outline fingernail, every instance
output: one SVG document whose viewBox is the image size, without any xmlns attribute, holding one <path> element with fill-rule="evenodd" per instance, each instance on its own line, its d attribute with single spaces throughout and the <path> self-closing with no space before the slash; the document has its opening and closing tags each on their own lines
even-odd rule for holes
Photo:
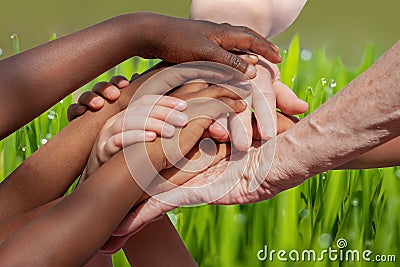
<svg viewBox="0 0 400 267">
<path fill-rule="evenodd" d="M 173 125 L 166 124 L 163 129 L 162 133 L 164 136 L 171 137 L 175 134 L 175 127 L 171 126 Z"/>
<path fill-rule="evenodd" d="M 94 97 L 96 98 L 92 99 L 92 104 L 97 106 L 102 104 L 103 103 L 103 99 L 100 97 Z"/>
<path fill-rule="evenodd" d="M 189 119 L 189 118 L 186 114 L 182 113 L 180 113 L 179 115 L 178 113 L 176 120 L 177 118 L 177 123 L 179 123 L 179 125 L 184 126 L 182 125 L 186 125 Z"/>
<path fill-rule="evenodd" d="M 146 140 L 150 140 L 148 139 L 153 140 L 155 137 L 156 139 L 156 134 L 155 132 L 147 131 L 146 130 L 145 135 Z"/>
<path fill-rule="evenodd" d="M 109 92 L 109 97 L 110 99 L 114 99 L 118 98 L 120 93 L 119 90 L 114 87 L 112 87 Z"/>
<path fill-rule="evenodd" d="M 245 73 L 249 78 L 253 78 L 255 77 L 257 72 L 255 67 L 253 66 L 255 65 L 249 64 L 247 68 Z"/>
<path fill-rule="evenodd" d="M 181 111 L 187 108 L 187 104 L 186 101 L 179 101 L 177 105 L 176 104 L 176 109 Z"/>
<path fill-rule="evenodd" d="M 304 104 L 308 106 L 308 102 L 307 102 L 303 100 L 299 99 L 299 102 L 302 104 Z"/>
<path fill-rule="evenodd" d="M 253 59 L 256 60 L 258 60 L 259 59 L 257 55 L 251 54 L 248 55 L 248 56 Z"/>
</svg>

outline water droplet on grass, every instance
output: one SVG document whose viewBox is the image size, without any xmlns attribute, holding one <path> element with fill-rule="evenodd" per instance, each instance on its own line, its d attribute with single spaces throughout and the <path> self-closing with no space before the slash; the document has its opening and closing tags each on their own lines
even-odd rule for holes
<svg viewBox="0 0 400 267">
<path fill-rule="evenodd" d="M 325 78 L 321 78 L 321 84 L 324 85 L 327 83 Z"/>
<path fill-rule="evenodd" d="M 331 88 L 335 88 L 337 85 L 336 81 L 332 79 L 333 80 L 330 80 L 329 88 L 330 87 Z"/>
<path fill-rule="evenodd" d="M 305 50 L 302 50 L 300 55 L 301 57 L 301 59 L 305 60 L 303 61 L 307 61 L 311 60 L 312 56 L 312 52 L 308 50 L 304 49 Z"/>
<path fill-rule="evenodd" d="M 352 201 L 352 205 L 354 206 L 358 206 L 359 204 L 359 200 L 360 199 L 356 198 Z"/>
<path fill-rule="evenodd" d="M 46 139 L 41 139 L 41 144 L 44 145 L 49 141 Z"/>
<path fill-rule="evenodd" d="M 303 219 L 308 217 L 309 213 L 308 209 L 304 208 L 301 210 L 300 209 L 299 216 L 302 220 Z"/>
<path fill-rule="evenodd" d="M 22 147 L 21 150 L 24 152 L 26 152 L 26 147 Z"/>
<path fill-rule="evenodd" d="M 56 113 L 52 110 L 50 112 L 49 110 L 48 116 L 47 116 L 49 120 L 53 120 L 55 117 Z"/>
<path fill-rule="evenodd" d="M 244 214 L 238 213 L 240 214 L 236 214 L 234 218 L 237 223 L 241 224 L 245 222 L 246 220 L 246 216 Z"/>
<path fill-rule="evenodd" d="M 329 248 L 332 244 L 333 239 L 332 238 L 330 234 L 326 233 L 322 234 L 319 238 L 318 243 L 321 248 Z"/>
</svg>

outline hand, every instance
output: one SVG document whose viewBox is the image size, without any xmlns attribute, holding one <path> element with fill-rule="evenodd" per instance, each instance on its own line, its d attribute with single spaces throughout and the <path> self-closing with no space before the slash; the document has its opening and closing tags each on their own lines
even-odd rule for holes
<svg viewBox="0 0 400 267">
<path fill-rule="evenodd" d="M 175 135 L 175 126 L 182 127 L 187 124 L 189 117 L 181 112 L 186 109 L 186 102 L 178 98 L 168 96 L 152 95 L 146 95 L 131 103 L 128 108 L 132 115 L 131 119 L 127 118 L 127 112 L 123 111 L 110 118 L 105 124 L 99 134 L 94 145 L 83 175 L 81 181 L 93 174 L 99 167 L 119 151 L 125 147 L 132 145 L 139 142 L 147 141 L 154 141 L 157 135 L 170 138 Z"/>
<path fill-rule="evenodd" d="M 73 104 L 68 107 L 67 114 L 68 120 L 71 121 L 78 117 L 82 116 L 88 109 L 99 110 L 104 106 L 105 100 L 112 101 L 117 100 L 120 96 L 120 89 L 126 88 L 130 83 L 125 77 L 121 76 L 115 76 L 111 78 L 110 82 L 100 82 L 94 85 L 91 91 L 84 92 L 79 98 L 77 103 Z M 136 73 L 132 75 L 131 81 L 140 75 Z"/>
<path fill-rule="evenodd" d="M 188 172 L 180 168 L 173 167 L 162 171 L 161 176 L 177 185 L 182 185 L 186 188 L 181 191 L 181 187 L 174 187 L 167 183 L 161 183 L 157 185 L 151 185 L 156 189 L 151 192 L 153 196 L 136 210 L 127 216 L 107 243 L 102 249 L 102 253 L 113 253 L 119 250 L 131 236 L 138 232 L 149 223 L 160 218 L 162 214 L 175 208 L 178 205 L 170 205 L 167 203 L 176 203 L 175 201 L 180 201 L 189 203 L 195 200 L 189 197 L 197 198 L 202 193 L 209 194 L 206 192 L 200 192 L 194 191 L 196 195 L 190 195 L 191 190 L 205 184 L 212 181 L 221 176 L 226 166 L 225 158 L 229 156 L 231 152 L 230 145 L 226 143 L 217 144 L 217 149 L 212 162 L 206 157 L 201 158 L 199 163 L 200 154 L 197 147 L 193 148 L 191 152 L 186 157 L 190 161 L 196 161 L 198 165 L 203 166 L 202 170 L 196 172 L 192 171 Z M 299 120 L 294 117 L 285 115 L 278 113 L 278 133 L 284 132 L 291 127 Z M 253 134 L 254 144 L 262 139 L 258 132 L 255 119 L 253 118 L 252 122 L 254 129 Z M 190 194 L 185 198 L 181 198 L 180 193 Z M 162 202 L 164 196 L 171 201 Z M 149 196 L 143 196 L 141 200 L 146 200 Z M 203 169 L 207 169 L 206 171 L 202 173 Z M 157 197 L 161 196 L 161 200 Z M 163 191 L 166 193 L 161 193 Z"/>
<path fill-rule="evenodd" d="M 283 113 L 293 115 L 303 113 L 307 110 L 308 104 L 297 97 L 292 90 L 280 81 L 280 73 L 278 67 L 274 64 L 272 64 L 264 59 L 260 59 L 256 67 L 257 71 L 257 77 L 253 79 L 254 84 L 251 98 L 247 99 L 248 103 L 252 105 L 258 124 L 258 130 L 261 134 L 262 140 L 267 140 L 276 135 L 276 116 L 275 107 L 278 107 Z M 221 142 L 226 142 L 231 138 L 235 148 L 245 152 L 251 145 L 252 140 L 251 115 L 251 110 L 246 111 L 229 118 L 231 137 L 227 130 L 227 116 L 218 118 L 217 122 L 210 126 L 210 133 L 215 139 Z"/>
<path fill-rule="evenodd" d="M 180 63 L 194 61 L 211 61 L 221 63 L 232 67 L 246 74 L 251 78 L 255 77 L 256 71 L 254 67 L 233 53 L 228 51 L 239 50 L 244 51 L 248 50 L 264 57 L 274 63 L 279 63 L 281 59 L 278 53 L 279 49 L 274 45 L 259 34 L 246 27 L 237 27 L 226 24 L 217 24 L 210 22 L 174 18 L 153 14 L 145 14 L 148 16 L 144 18 L 148 23 L 150 29 L 146 30 L 154 35 L 147 38 L 148 42 L 143 42 L 143 46 L 141 56 L 147 58 L 160 58 L 171 63 Z"/>
</svg>

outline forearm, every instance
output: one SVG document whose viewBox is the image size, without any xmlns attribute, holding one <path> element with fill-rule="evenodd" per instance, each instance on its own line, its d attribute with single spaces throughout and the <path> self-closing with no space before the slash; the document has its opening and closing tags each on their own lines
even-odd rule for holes
<svg viewBox="0 0 400 267">
<path fill-rule="evenodd" d="M 0 222 L 14 216 L 25 212 L 45 204 L 62 196 L 75 179 L 81 174 L 87 162 L 88 157 L 99 132 L 108 119 L 122 110 L 126 108 L 132 96 L 144 81 L 158 70 L 154 70 L 145 74 L 138 78 L 129 86 L 121 91 L 121 96 L 119 100 L 112 104 L 106 103 L 104 107 L 100 110 L 95 112 L 89 111 L 69 124 L 59 133 L 55 136 L 44 146 L 38 150 L 26 160 L 11 174 L 0 185 Z"/>
<path fill-rule="evenodd" d="M 166 266 L 164 267 L 173 266 L 184 266 L 188 267 L 197 265 L 186 248 L 175 228 L 167 216 L 164 216 L 161 220 L 151 223 L 138 233 L 130 238 L 123 248 L 125 254 L 132 267 L 133 266 Z"/>
<path fill-rule="evenodd" d="M 0 245 L 13 234 L 32 221 L 62 200 L 62 198 L 61 198 L 54 201 L 47 203 L 44 205 L 32 210 L 14 217 L 0 224 Z"/>
<path fill-rule="evenodd" d="M 371 67 L 313 113 L 286 132 L 276 138 L 276 151 L 272 170 L 283 172 L 283 176 L 287 177 L 284 187 L 292 187 L 307 178 L 345 163 L 399 135 L 400 131 L 400 89 L 400 42 L 398 42 Z M 262 161 L 270 160 L 261 156 Z"/>
<path fill-rule="evenodd" d="M 6 241 L 0 248 L 0 266 L 18 266 L 22 264 L 36 266 L 82 266 L 105 242 L 142 192 L 134 182 L 125 163 L 123 153 L 121 152 L 106 163 L 89 179 L 84 183 L 71 195 L 19 231 Z"/>
<path fill-rule="evenodd" d="M 31 120 L 69 94 L 105 71 L 128 58 L 139 54 L 147 40 L 148 34 L 144 34 L 145 15 L 140 13 L 136 13 L 117 17 L 42 45 L 12 57 L 0 61 L 0 75 L 2 82 L 0 86 L 0 91 L 2 95 L 0 102 L 2 109 L 0 124 L 0 135 L 1 139 Z M 32 99 L 35 99 L 35 105 L 32 105 Z M 47 77 L 50 72 L 51 78 Z"/>
<path fill-rule="evenodd" d="M 338 167 L 337 169 L 359 169 L 378 168 L 398 166 L 400 165 L 400 137 L 397 137 L 383 144 L 360 156 L 351 161 L 348 162 Z"/>
<path fill-rule="evenodd" d="M 62 196 L 75 179 L 81 174 L 98 133 L 107 119 L 113 115 L 119 110 L 117 105 L 108 105 L 101 110 L 95 113 L 90 111 L 75 120 L 67 126 L 44 146 L 38 150 L 25 161 L 11 174 L 0 185 L 0 221 L 4 220 L 32 209 L 45 204 Z"/>
</svg>

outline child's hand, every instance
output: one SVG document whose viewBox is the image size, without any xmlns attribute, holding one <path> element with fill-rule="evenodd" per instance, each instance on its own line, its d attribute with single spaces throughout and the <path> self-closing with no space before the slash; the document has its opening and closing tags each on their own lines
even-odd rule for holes
<svg viewBox="0 0 400 267">
<path fill-rule="evenodd" d="M 186 102 L 178 98 L 169 96 L 151 95 L 145 95 L 129 105 L 129 112 L 134 113 L 134 118 L 130 119 L 126 119 L 126 111 L 120 112 L 108 120 L 100 132 L 92 150 L 84 175 L 86 178 L 94 172 L 105 162 L 120 150 L 135 143 L 146 141 L 154 141 L 157 136 L 170 137 L 174 136 L 175 132 L 175 126 L 179 127 L 183 127 L 189 120 L 188 116 L 181 112 L 186 109 Z"/>
<path fill-rule="evenodd" d="M 104 106 L 105 100 L 112 101 L 117 100 L 120 96 L 120 90 L 128 86 L 130 82 L 123 76 L 118 75 L 111 78 L 110 82 L 100 82 L 94 85 L 91 91 L 84 92 L 79 98 L 77 103 L 73 104 L 68 107 L 67 114 L 68 120 L 71 121 L 78 117 L 83 115 L 88 109 L 99 110 Z M 140 75 L 136 73 L 132 75 L 131 81 Z"/>
</svg>

